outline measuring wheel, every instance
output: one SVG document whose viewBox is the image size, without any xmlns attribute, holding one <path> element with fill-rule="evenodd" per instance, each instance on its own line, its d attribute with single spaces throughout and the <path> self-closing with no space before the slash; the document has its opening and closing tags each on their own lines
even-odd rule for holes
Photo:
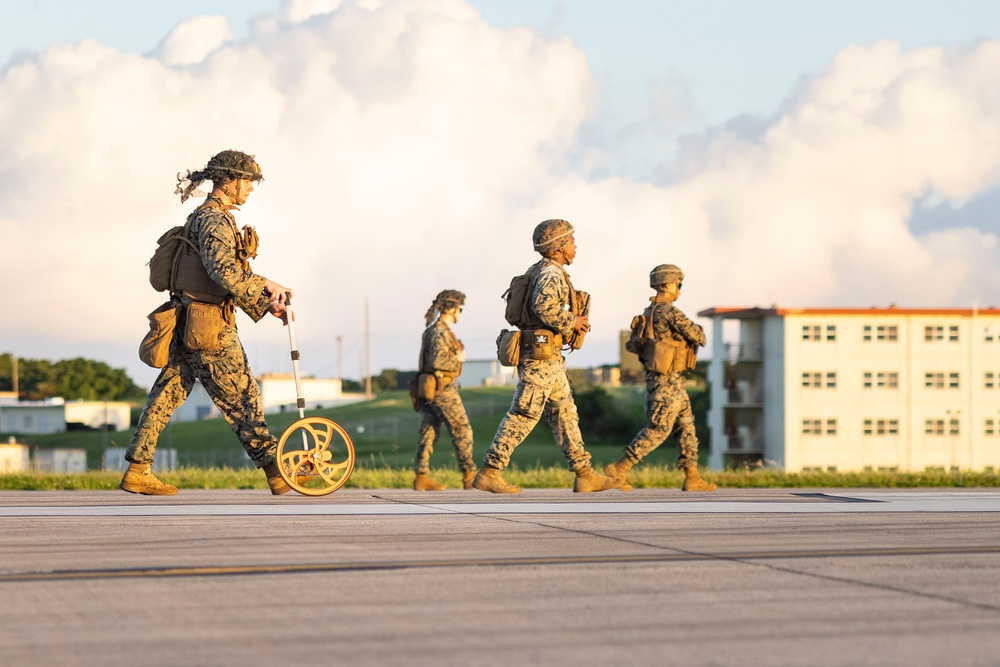
<svg viewBox="0 0 1000 667">
<path fill-rule="evenodd" d="M 294 422 L 283 434 L 278 442 L 277 455 L 280 475 L 294 490 L 302 494 L 316 496 L 329 494 L 344 485 L 353 471 L 355 462 L 355 453 L 352 441 L 346 431 L 338 424 L 328 419 L 317 417 L 306 417 Z M 292 437 L 297 432 L 302 436 Z"/>
</svg>

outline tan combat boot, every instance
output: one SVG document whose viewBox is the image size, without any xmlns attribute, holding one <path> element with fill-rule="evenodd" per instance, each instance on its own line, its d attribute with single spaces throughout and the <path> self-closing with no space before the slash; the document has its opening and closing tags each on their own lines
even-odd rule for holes
<svg viewBox="0 0 1000 667">
<path fill-rule="evenodd" d="M 500 469 L 487 466 L 483 466 L 473 480 L 472 487 L 479 490 L 494 493 L 519 493 L 521 488 L 509 483 L 502 478 Z"/>
<path fill-rule="evenodd" d="M 686 477 L 682 487 L 682 491 L 714 491 L 718 488 L 716 484 L 707 482 L 701 478 L 698 472 L 697 463 L 688 466 L 685 471 Z"/>
<path fill-rule="evenodd" d="M 577 471 L 573 491 L 576 492 L 597 492 L 619 487 L 620 481 L 594 472 L 592 468 L 588 467 Z"/>
<path fill-rule="evenodd" d="M 143 464 L 131 462 L 120 483 L 120 488 L 128 492 L 146 495 L 175 495 L 178 491 L 177 487 L 163 483 L 150 471 L 150 464 Z"/>
<path fill-rule="evenodd" d="M 621 459 L 605 466 L 604 471 L 607 476 L 621 482 L 618 488 L 624 492 L 632 491 L 633 487 L 627 481 L 626 476 L 628 472 L 634 464 L 629 458 L 623 456 Z"/>
<path fill-rule="evenodd" d="M 272 495 L 281 495 L 289 492 L 293 489 L 284 479 L 280 474 L 277 462 L 263 466 L 263 470 L 266 476 L 268 485 L 271 491 Z"/>
<path fill-rule="evenodd" d="M 469 490 L 473 489 L 473 482 L 477 474 L 477 470 L 473 468 L 463 472 L 463 490 Z"/>
<path fill-rule="evenodd" d="M 444 490 L 446 486 L 435 482 L 430 478 L 428 474 L 422 473 L 417 473 L 415 476 L 413 487 L 415 491 L 437 491 Z"/>
</svg>

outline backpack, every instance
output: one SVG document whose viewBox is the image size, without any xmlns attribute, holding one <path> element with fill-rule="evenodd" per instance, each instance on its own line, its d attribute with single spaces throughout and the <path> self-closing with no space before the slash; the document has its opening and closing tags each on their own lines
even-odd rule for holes
<svg viewBox="0 0 1000 667">
<path fill-rule="evenodd" d="M 187 230 L 194 215 L 192 214 L 184 225 L 173 227 L 161 236 L 157 241 L 157 248 L 147 264 L 150 270 L 149 279 L 151 286 L 157 291 L 174 291 L 173 286 L 181 256 L 185 243 L 197 252 L 197 247 L 187 236 Z"/>
<path fill-rule="evenodd" d="M 533 283 L 541 271 L 541 262 L 530 267 L 526 273 L 513 277 L 508 288 L 500 297 L 506 300 L 505 319 L 510 325 L 520 328 L 530 328 L 532 320 L 529 305 Z"/>
</svg>

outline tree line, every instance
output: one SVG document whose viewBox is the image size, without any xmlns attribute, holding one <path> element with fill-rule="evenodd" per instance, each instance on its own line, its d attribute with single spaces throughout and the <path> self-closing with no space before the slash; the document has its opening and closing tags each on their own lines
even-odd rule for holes
<svg viewBox="0 0 1000 667">
<path fill-rule="evenodd" d="M 121 400 L 145 394 L 145 390 L 135 384 L 123 369 L 112 368 L 105 363 L 80 357 L 52 362 L 44 359 L 27 359 L 18 357 L 17 362 L 18 393 L 21 398 L 28 400 L 40 400 L 57 396 L 70 400 Z M 2 353 L 0 357 L 0 391 L 14 391 L 14 356 L 10 353 Z"/>
</svg>

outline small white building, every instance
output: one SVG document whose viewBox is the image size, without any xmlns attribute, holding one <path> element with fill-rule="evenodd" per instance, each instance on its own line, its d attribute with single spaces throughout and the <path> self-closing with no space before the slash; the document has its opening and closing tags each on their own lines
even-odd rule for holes
<svg viewBox="0 0 1000 667">
<path fill-rule="evenodd" d="M 803 309 L 714 307 L 698 313 L 713 320 L 709 374 L 711 405 L 708 419 L 711 435 L 709 467 L 764 460 L 793 471 L 818 469 L 844 471 L 871 469 L 921 471 L 930 468 L 977 470 L 1000 467 L 1000 310 L 871 308 L 867 309 Z M 727 341 L 728 322 L 735 325 L 739 336 Z"/>
<path fill-rule="evenodd" d="M 340 379 L 301 378 L 300 383 L 306 410 L 311 410 L 334 407 L 365 400 L 365 396 L 353 394 L 347 395 L 342 393 L 342 383 Z M 297 394 L 292 374 L 265 374 L 257 379 L 261 392 L 265 413 L 292 411 L 297 409 Z M 220 412 L 199 381 L 195 381 L 192 391 L 185 402 L 175 410 L 171 420 L 182 422 L 221 417 Z"/>
<path fill-rule="evenodd" d="M 30 467 L 30 459 L 29 448 L 26 444 L 17 443 L 11 435 L 8 442 L 0 445 L 0 473 L 20 472 L 27 471 Z"/>
<path fill-rule="evenodd" d="M 9 404 L 0 404 L 0 432 L 27 435 L 38 435 L 66 432 L 65 407 L 63 398 L 51 398 L 44 401 L 22 401 Z"/>
<path fill-rule="evenodd" d="M 86 450 L 74 448 L 40 448 L 35 450 L 33 468 L 38 471 L 65 473 L 81 473 L 86 472 L 87 468 Z"/>
<path fill-rule="evenodd" d="M 516 368 L 502 366 L 498 359 L 485 359 L 481 360 L 469 360 L 463 363 L 462 372 L 458 382 L 463 386 L 469 387 L 480 386 L 496 386 L 513 385 L 517 384 Z"/>
<path fill-rule="evenodd" d="M 115 431 L 124 431 L 130 427 L 130 421 L 131 409 L 129 404 L 124 402 L 98 401 L 86 401 L 80 400 L 65 402 L 65 420 L 67 424 L 81 424 L 88 428 L 99 429 L 103 427 L 107 427 Z"/>
</svg>

